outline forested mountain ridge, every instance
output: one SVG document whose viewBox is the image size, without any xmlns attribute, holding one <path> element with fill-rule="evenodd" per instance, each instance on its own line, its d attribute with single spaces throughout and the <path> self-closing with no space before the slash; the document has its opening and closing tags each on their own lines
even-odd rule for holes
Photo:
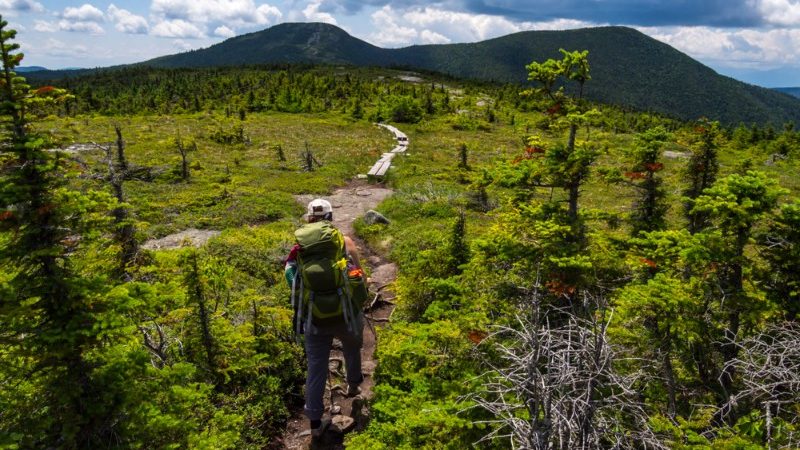
<svg viewBox="0 0 800 450">
<path fill-rule="evenodd" d="M 353 37 L 338 27 L 321 23 L 284 23 L 258 32 L 237 36 L 207 48 L 157 58 L 141 63 L 150 66 L 175 68 L 182 67 L 205 67 L 223 65 L 263 64 L 282 63 L 338 63 L 358 65 L 384 65 L 391 64 L 390 51 L 377 47 Z"/>
<path fill-rule="evenodd" d="M 592 84 L 586 88 L 586 96 L 590 99 L 674 116 L 682 119 L 693 120 L 703 116 L 729 124 L 800 122 L 800 101 L 765 88 L 751 85 L 721 75 L 668 45 L 627 27 L 605 27 L 560 31 L 526 31 L 476 43 L 414 46 L 397 49 L 382 49 L 355 38 L 333 25 L 318 23 L 284 23 L 265 30 L 232 38 L 208 48 L 153 59 L 140 64 L 161 67 L 196 67 L 228 65 L 291 63 L 326 63 L 389 67 L 398 66 L 432 70 L 459 77 L 515 83 L 526 83 L 525 65 L 531 61 L 557 57 L 559 48 L 588 50 L 593 63 Z"/>
<path fill-rule="evenodd" d="M 800 98 L 800 87 L 785 87 L 781 88 L 774 88 L 774 90 L 796 97 Z"/>
</svg>

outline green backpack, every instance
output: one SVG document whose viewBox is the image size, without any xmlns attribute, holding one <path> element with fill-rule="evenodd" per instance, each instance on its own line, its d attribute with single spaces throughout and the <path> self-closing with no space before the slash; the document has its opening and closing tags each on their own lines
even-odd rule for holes
<svg viewBox="0 0 800 450">
<path fill-rule="evenodd" d="M 295 313 L 294 327 L 296 333 L 300 335 L 303 325 L 326 326 L 345 323 L 349 332 L 356 334 L 362 331 L 356 329 L 358 314 L 368 296 L 361 269 L 351 270 L 342 233 L 327 220 L 304 225 L 295 232 L 296 241 L 300 248 L 297 258 L 298 265 L 292 284 L 292 303 Z M 349 272 L 357 273 L 357 276 L 350 277 Z"/>
</svg>

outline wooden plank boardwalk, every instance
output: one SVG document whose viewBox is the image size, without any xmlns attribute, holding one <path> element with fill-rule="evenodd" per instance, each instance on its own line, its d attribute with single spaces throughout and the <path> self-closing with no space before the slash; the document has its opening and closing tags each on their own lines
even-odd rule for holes
<svg viewBox="0 0 800 450">
<path fill-rule="evenodd" d="M 408 136 L 392 125 L 378 123 L 377 125 L 392 132 L 398 144 L 388 153 L 384 153 L 381 157 L 370 169 L 367 174 L 369 178 L 383 178 L 388 170 L 391 166 L 392 159 L 398 154 L 403 153 L 408 149 Z"/>
</svg>

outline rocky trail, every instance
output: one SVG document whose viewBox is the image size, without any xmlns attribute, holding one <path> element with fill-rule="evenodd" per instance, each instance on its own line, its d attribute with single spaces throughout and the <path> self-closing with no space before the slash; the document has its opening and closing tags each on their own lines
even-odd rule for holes
<svg viewBox="0 0 800 450">
<path fill-rule="evenodd" d="M 354 181 L 345 187 L 337 190 L 332 195 L 322 197 L 332 203 L 334 223 L 343 233 L 352 237 L 358 245 L 362 263 L 370 275 L 369 289 L 374 302 L 365 314 L 370 319 L 365 322 L 363 333 L 362 368 L 365 378 L 361 385 L 362 393 L 350 399 L 343 394 L 346 389 L 343 370 L 343 356 L 336 339 L 329 361 L 330 375 L 325 394 L 326 414 L 334 420 L 322 438 L 312 443 L 308 421 L 302 413 L 302 405 L 298 405 L 293 412 L 282 439 L 282 447 L 289 450 L 310 449 L 341 449 L 344 433 L 364 429 L 369 416 L 368 402 L 372 397 L 373 377 L 376 366 L 375 352 L 377 343 L 375 327 L 380 327 L 386 324 L 393 308 L 392 284 L 396 276 L 397 267 L 374 252 L 354 235 L 352 221 L 374 208 L 385 198 L 392 194 L 391 190 L 375 185 L 369 185 L 362 181 Z M 298 201 L 306 205 L 314 196 L 297 196 Z"/>
<path fill-rule="evenodd" d="M 355 236 L 353 225 L 355 219 L 376 208 L 381 201 L 391 195 L 393 191 L 378 184 L 371 184 L 357 178 L 344 187 L 336 190 L 332 195 L 321 197 L 331 202 L 333 209 L 333 224 L 345 234 L 354 239 L 359 249 L 362 264 L 369 274 L 369 289 L 372 300 L 365 313 L 366 319 L 363 332 L 362 369 L 365 378 L 361 385 L 361 394 L 352 398 L 345 396 L 346 384 L 343 371 L 344 361 L 340 346 L 335 339 L 329 362 L 329 379 L 325 394 L 326 415 L 332 419 L 332 423 L 322 438 L 312 441 L 308 421 L 302 413 L 302 405 L 295 407 L 278 447 L 289 450 L 312 449 L 343 449 L 344 433 L 365 429 L 369 418 L 369 402 L 373 395 L 374 374 L 377 363 L 375 356 L 377 342 L 376 329 L 387 324 L 392 312 L 394 295 L 392 290 L 398 267 L 373 251 L 362 241 Z M 298 195 L 296 200 L 304 205 L 316 197 L 311 195 Z"/>
</svg>

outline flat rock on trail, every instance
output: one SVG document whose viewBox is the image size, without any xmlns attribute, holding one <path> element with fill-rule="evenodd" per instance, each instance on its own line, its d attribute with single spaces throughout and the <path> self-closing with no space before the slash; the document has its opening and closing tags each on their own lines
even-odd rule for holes
<svg viewBox="0 0 800 450">
<path fill-rule="evenodd" d="M 346 387 L 343 375 L 343 356 L 335 340 L 330 359 L 330 382 L 324 395 L 326 406 L 326 417 L 335 417 L 341 415 L 336 422 L 350 424 L 350 418 L 355 419 L 354 427 L 356 431 L 362 430 L 366 425 L 368 414 L 368 400 L 372 398 L 372 392 L 374 384 L 376 337 L 373 326 L 381 326 L 387 322 L 394 305 L 387 302 L 392 299 L 391 286 L 396 277 L 397 267 L 376 254 L 355 236 L 352 224 L 356 218 L 362 216 L 367 210 L 375 209 L 380 202 L 392 194 L 392 190 L 376 185 L 371 185 L 361 181 L 355 181 L 327 196 L 301 195 L 296 196 L 297 201 L 304 205 L 316 198 L 322 198 L 330 201 L 333 207 L 333 224 L 345 234 L 354 239 L 359 248 L 362 265 L 369 269 L 370 277 L 370 293 L 386 301 L 379 301 L 365 315 L 375 321 L 366 320 L 363 332 L 362 368 L 365 378 L 361 385 L 361 395 L 349 399 L 343 394 Z M 293 450 L 304 449 L 343 449 L 343 435 L 337 431 L 337 426 L 331 427 L 320 440 L 312 442 L 309 431 L 308 420 L 302 415 L 302 405 L 294 408 L 283 437 L 276 447 Z"/>
</svg>

